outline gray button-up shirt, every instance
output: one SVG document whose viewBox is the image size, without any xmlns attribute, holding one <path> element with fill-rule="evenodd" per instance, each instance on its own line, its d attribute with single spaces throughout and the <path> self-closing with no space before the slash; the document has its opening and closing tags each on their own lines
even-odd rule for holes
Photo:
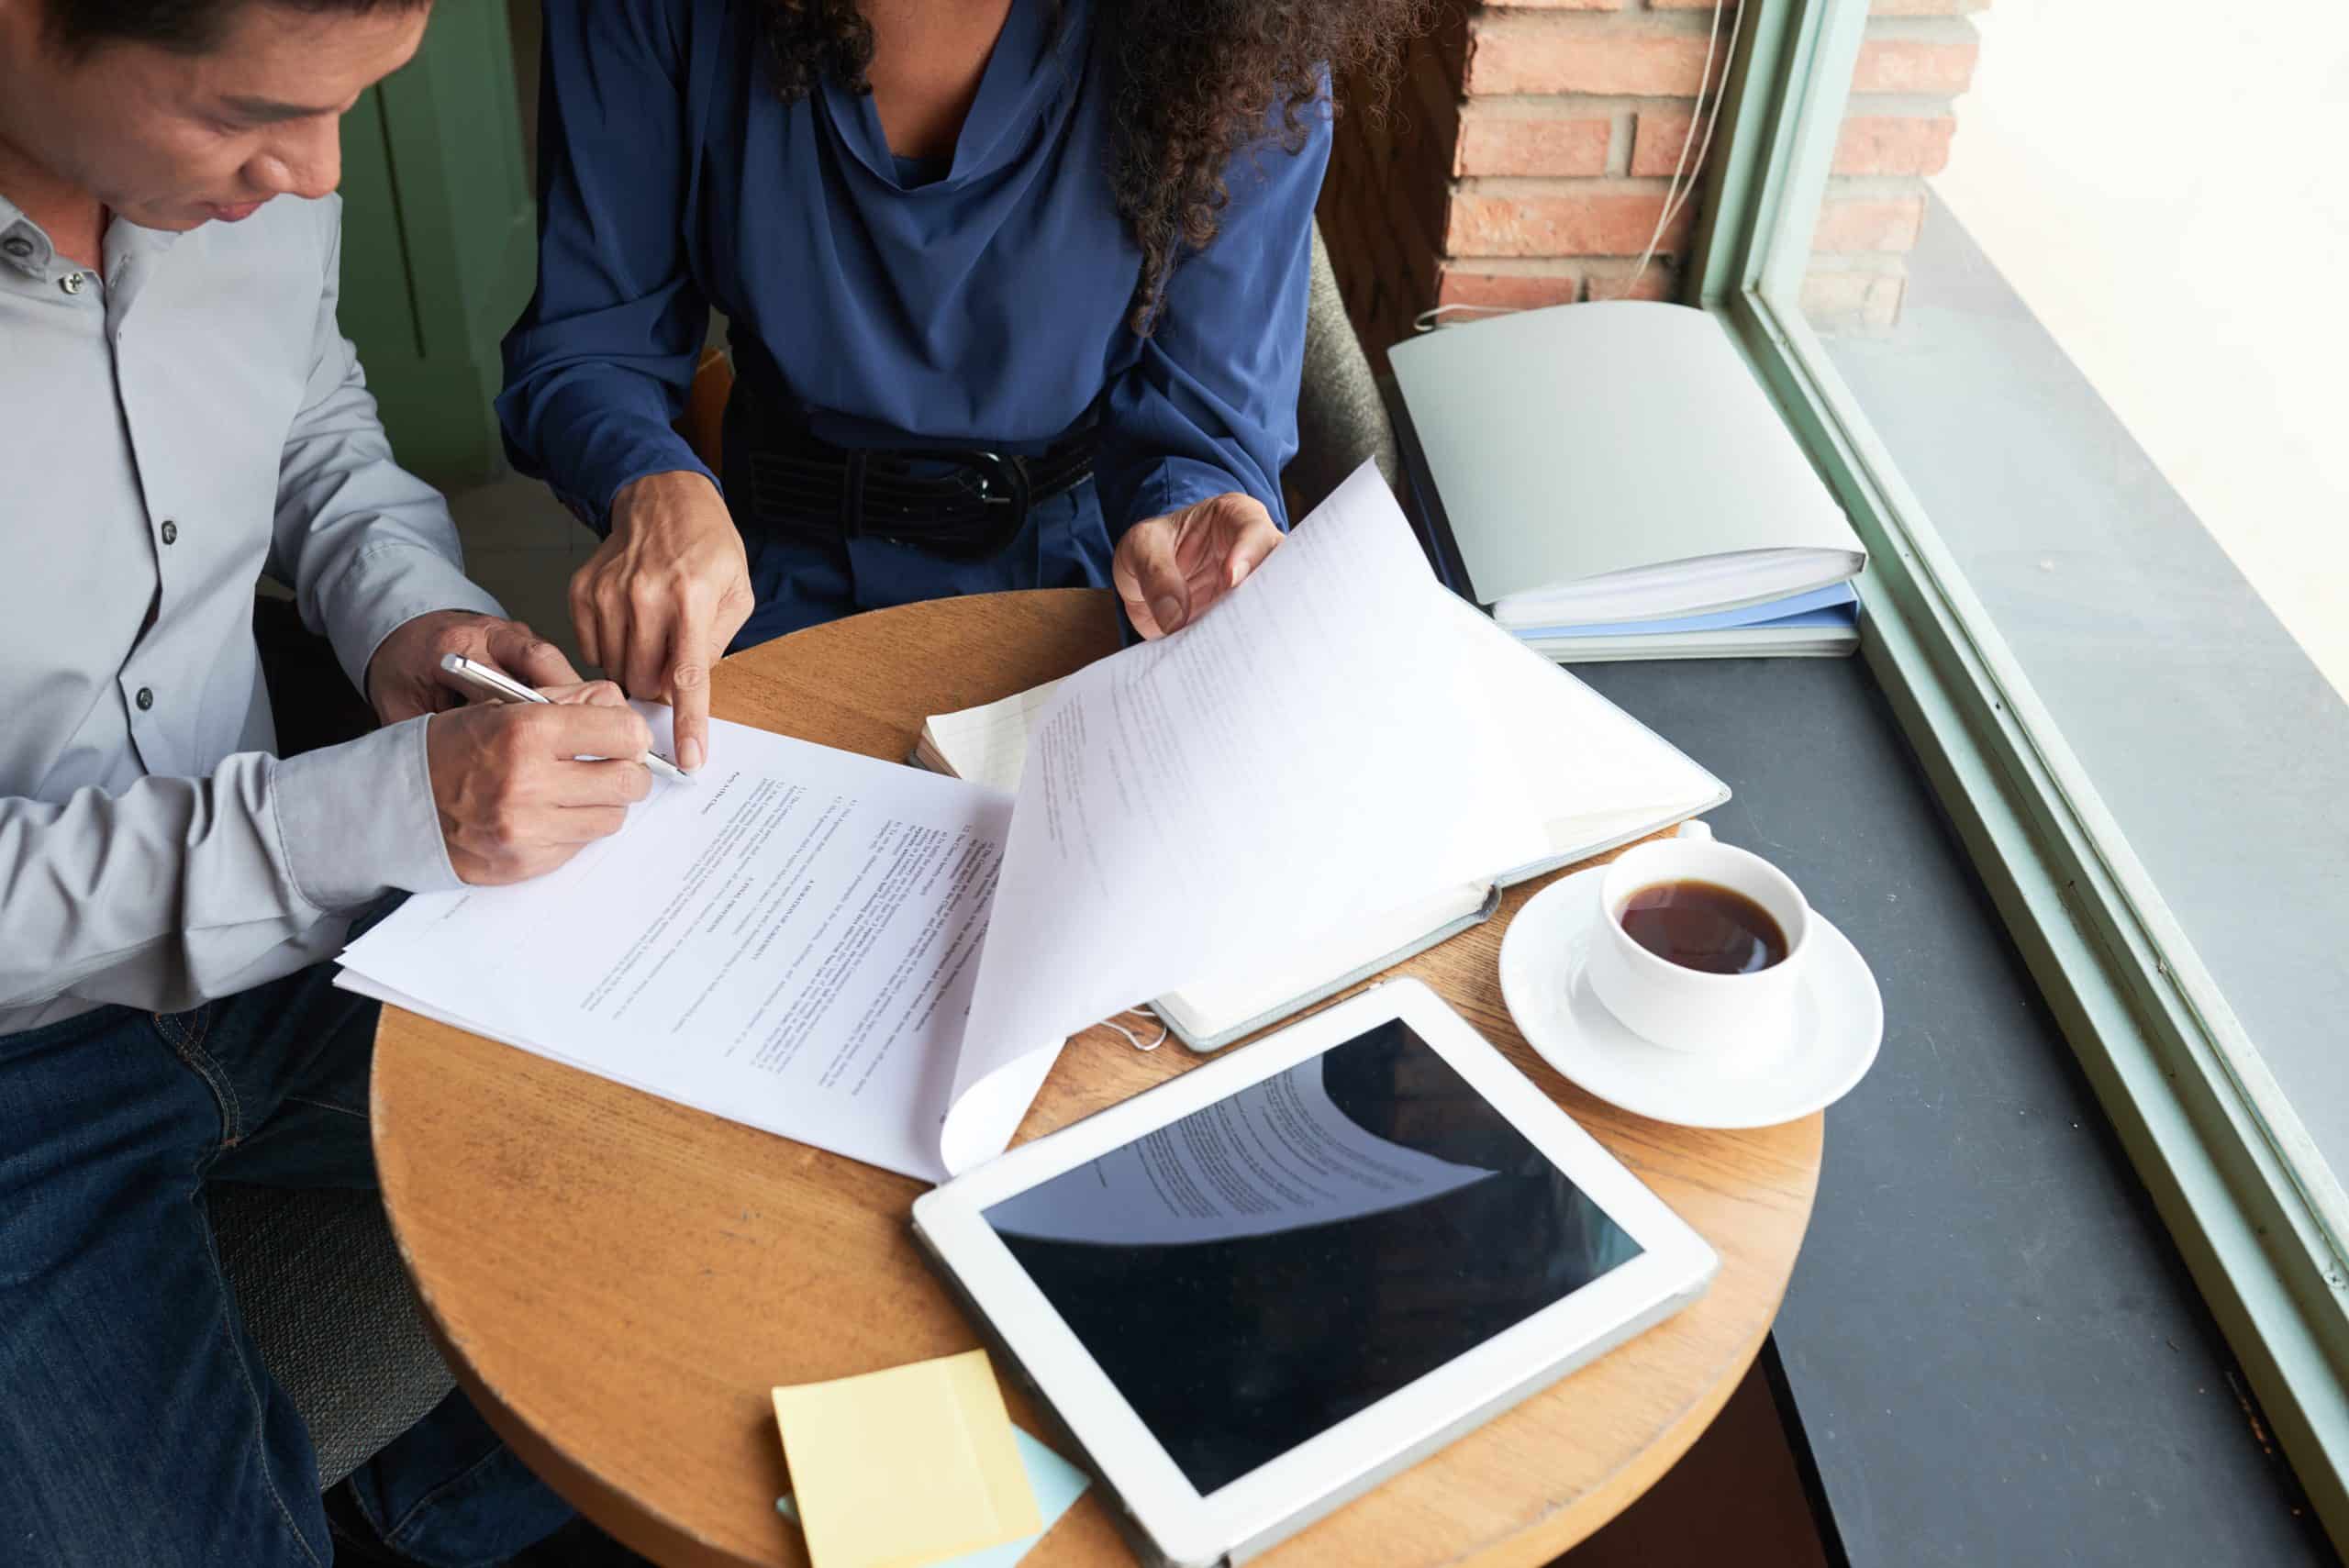
<svg viewBox="0 0 2349 1568">
<path fill-rule="evenodd" d="M 351 911 L 390 890 L 454 886 L 429 791 L 422 718 L 286 762 L 273 758 L 273 726 L 250 631 L 255 583 L 265 566 L 295 586 L 303 619 L 327 635 L 354 684 L 384 636 L 407 618 L 441 607 L 503 613 L 462 575 L 454 528 L 439 495 L 395 465 L 353 350 L 336 326 L 340 202 L 278 198 L 248 220 L 172 236 L 114 220 L 95 273 L 57 254 L 44 232 L 0 197 L 0 1035 L 64 1018 L 103 1002 L 175 1010 L 287 973 L 336 951 Z"/>
</svg>

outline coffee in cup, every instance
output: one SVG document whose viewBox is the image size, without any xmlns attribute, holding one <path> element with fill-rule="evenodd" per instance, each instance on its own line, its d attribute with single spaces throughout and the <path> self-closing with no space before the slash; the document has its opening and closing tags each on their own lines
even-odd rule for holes
<svg viewBox="0 0 2349 1568">
<path fill-rule="evenodd" d="M 1631 892 L 1618 916 L 1625 930 L 1642 947 L 1681 966 L 1709 973 L 1747 974 L 1783 961 L 1787 951 L 1787 940 L 1778 923 L 1760 903 L 1731 888 L 1712 882 L 1689 878 L 1654 884 Z"/>
<path fill-rule="evenodd" d="M 1598 1000 L 1635 1034 L 1670 1050 L 1706 1054 L 1769 1050 L 1786 1043 L 1793 1030 L 1811 918 L 1803 895 L 1783 873 L 1749 851 L 1715 842 L 1702 824 L 1690 824 L 1679 837 L 1637 845 L 1612 862 L 1599 886 L 1598 914 L 1588 951 L 1586 978 Z"/>
</svg>

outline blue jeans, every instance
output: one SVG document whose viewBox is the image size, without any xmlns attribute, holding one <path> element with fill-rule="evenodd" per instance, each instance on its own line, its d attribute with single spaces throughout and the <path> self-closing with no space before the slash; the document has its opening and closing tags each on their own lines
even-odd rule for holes
<svg viewBox="0 0 2349 1568">
<path fill-rule="evenodd" d="M 15 1568 L 325 1565 L 334 1558 L 307 1432 L 261 1363 L 223 1276 L 206 1207 L 208 1183 L 373 1189 L 367 1088 L 376 1004 L 331 988 L 330 966 L 319 966 L 185 1012 L 162 1016 L 116 1006 L 0 1039 L 0 1561 Z M 557 1529 L 572 1511 L 524 1469 L 457 1392 L 346 1482 L 358 1511 L 395 1551 L 439 1568 L 495 1563 Z"/>
</svg>

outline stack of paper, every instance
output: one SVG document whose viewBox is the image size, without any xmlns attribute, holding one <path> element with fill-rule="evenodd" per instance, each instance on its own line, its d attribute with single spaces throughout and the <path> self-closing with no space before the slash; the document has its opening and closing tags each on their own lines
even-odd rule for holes
<svg viewBox="0 0 2349 1568">
<path fill-rule="evenodd" d="M 1642 659 L 1756 657 L 1828 657 L 1850 654 L 1858 645 L 1858 597 L 1849 583 L 1839 583 L 1809 593 L 1714 613 L 1647 621 L 1514 627 L 1510 628 L 1530 649 L 1562 662 L 1597 662 Z"/>
</svg>

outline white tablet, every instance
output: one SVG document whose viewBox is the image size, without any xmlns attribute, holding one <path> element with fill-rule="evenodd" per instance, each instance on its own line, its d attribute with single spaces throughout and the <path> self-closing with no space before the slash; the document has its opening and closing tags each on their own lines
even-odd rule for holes
<svg viewBox="0 0 2349 1568">
<path fill-rule="evenodd" d="M 915 1201 L 914 1229 L 1019 1375 L 1036 1391 L 1097 1474 L 1144 1561 L 1193 1567 L 1242 1562 L 1700 1296 L 1718 1263 L 1708 1245 L 1427 987 L 1408 980 L 1380 986 L 1001 1157 Z"/>
</svg>

